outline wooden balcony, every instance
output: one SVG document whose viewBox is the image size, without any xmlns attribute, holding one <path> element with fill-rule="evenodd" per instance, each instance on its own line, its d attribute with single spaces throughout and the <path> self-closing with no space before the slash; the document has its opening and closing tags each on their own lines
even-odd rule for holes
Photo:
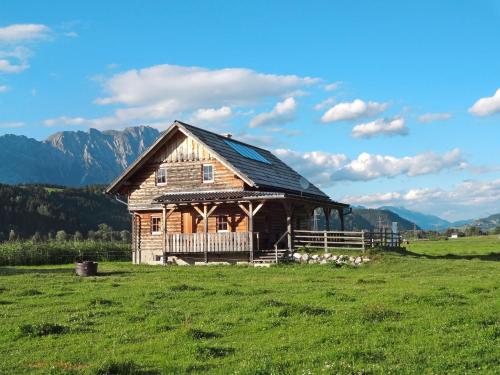
<svg viewBox="0 0 500 375">
<path fill-rule="evenodd" d="M 252 241 L 252 239 L 258 239 L 258 233 L 246 232 L 227 232 L 205 233 L 166 233 L 166 252 L 170 254 L 175 253 L 235 253 L 250 252 L 253 243 L 258 244 L 258 240 Z"/>
</svg>

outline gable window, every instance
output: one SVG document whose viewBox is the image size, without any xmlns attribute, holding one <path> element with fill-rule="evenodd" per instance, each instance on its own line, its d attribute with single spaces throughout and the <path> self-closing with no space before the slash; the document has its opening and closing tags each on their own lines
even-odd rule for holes
<svg viewBox="0 0 500 375">
<path fill-rule="evenodd" d="M 229 230 L 228 220 L 228 216 L 216 216 L 216 226 L 217 232 L 228 232 Z"/>
<path fill-rule="evenodd" d="M 204 183 L 207 183 L 214 182 L 213 164 L 203 164 L 202 177 Z"/>
<path fill-rule="evenodd" d="M 162 185 L 167 183 L 167 169 L 163 167 L 159 168 L 158 168 L 156 172 L 156 185 Z"/>
<path fill-rule="evenodd" d="M 155 235 L 156 234 L 161 234 L 161 218 L 159 217 L 151 217 L 151 234 Z"/>
</svg>

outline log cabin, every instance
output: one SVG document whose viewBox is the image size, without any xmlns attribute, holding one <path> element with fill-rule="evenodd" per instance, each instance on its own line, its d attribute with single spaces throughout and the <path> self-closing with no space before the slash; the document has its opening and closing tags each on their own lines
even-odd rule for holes
<svg viewBox="0 0 500 375">
<path fill-rule="evenodd" d="M 278 262 L 286 252 L 292 250 L 294 230 L 309 229 L 314 210 L 320 208 L 324 210 L 328 230 L 332 213 L 337 211 L 342 231 L 349 205 L 334 201 L 318 188 L 269 151 L 234 139 L 229 135 L 220 135 L 176 120 L 144 153 L 107 187 L 106 193 L 126 199 L 132 222 L 132 259 L 134 264 L 191 264 L 215 262 L 233 263 L 244 262 Z"/>
</svg>

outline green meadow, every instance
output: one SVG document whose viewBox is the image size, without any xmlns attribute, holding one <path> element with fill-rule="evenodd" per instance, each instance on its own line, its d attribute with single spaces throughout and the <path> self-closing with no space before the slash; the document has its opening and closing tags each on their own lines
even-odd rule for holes
<svg viewBox="0 0 500 375">
<path fill-rule="evenodd" d="M 500 238 L 491 236 L 444 241 L 410 242 L 405 253 L 372 253 L 372 261 L 359 267 L 324 265 L 283 265 L 267 268 L 236 266 L 181 267 L 171 266 L 133 266 L 127 263 L 105 262 L 99 264 L 100 276 L 91 278 L 74 277 L 72 264 L 60 265 L 0 267 L 0 374 L 175 374 L 196 373 L 229 374 L 492 374 L 500 372 Z"/>
</svg>

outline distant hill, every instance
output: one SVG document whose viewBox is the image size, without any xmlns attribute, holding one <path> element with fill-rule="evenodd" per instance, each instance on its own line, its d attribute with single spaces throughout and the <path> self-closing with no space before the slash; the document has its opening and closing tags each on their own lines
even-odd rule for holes
<svg viewBox="0 0 500 375">
<path fill-rule="evenodd" d="M 80 131 L 67 131 L 55 133 L 44 141 L 39 141 L 24 136 L 12 135 L 0 136 L 0 183 L 14 184 L 25 183 L 46 183 L 70 186 L 82 186 L 92 184 L 107 184 L 117 176 L 157 139 L 160 133 L 157 129 L 145 126 L 127 128 L 122 131 L 100 131 L 93 128 L 86 132 Z"/>
<path fill-rule="evenodd" d="M 375 230 L 379 228 L 379 222 L 386 227 L 391 227 L 392 222 L 398 222 L 398 227 L 400 231 L 413 230 L 414 228 L 414 223 L 401 217 L 390 211 L 378 209 L 369 209 L 358 206 L 352 210 L 352 214 L 345 216 L 345 230 Z M 317 219 L 317 227 L 320 229 L 324 228 L 324 218 L 321 210 L 319 210 L 320 214 Z M 340 229 L 340 222 L 336 218 L 332 223 L 332 229 Z M 417 224 L 417 229 L 421 229 Z"/>
<path fill-rule="evenodd" d="M 90 186 L 82 188 L 69 188 L 54 186 L 31 185 L 15 186 L 0 184 L 0 239 L 6 239 L 12 228 L 18 236 L 25 238 L 31 237 L 37 230 L 43 235 L 60 230 L 64 230 L 68 233 L 79 231 L 85 236 L 89 230 L 94 230 L 102 223 L 108 224 L 116 230 L 130 230 L 130 218 L 126 206 L 103 194 L 104 186 Z"/>
<path fill-rule="evenodd" d="M 453 225 L 452 223 L 446 220 L 442 219 L 437 216 L 433 215 L 425 214 L 407 209 L 403 207 L 383 206 L 378 209 L 383 210 L 390 211 L 409 221 L 413 222 L 418 225 L 421 229 L 426 230 L 443 230 Z"/>
<path fill-rule="evenodd" d="M 488 217 L 475 220 L 470 223 L 467 225 L 479 227 L 480 229 L 485 230 L 494 229 L 492 228 L 500 227 L 500 213 L 496 214 L 488 216 Z"/>
</svg>

